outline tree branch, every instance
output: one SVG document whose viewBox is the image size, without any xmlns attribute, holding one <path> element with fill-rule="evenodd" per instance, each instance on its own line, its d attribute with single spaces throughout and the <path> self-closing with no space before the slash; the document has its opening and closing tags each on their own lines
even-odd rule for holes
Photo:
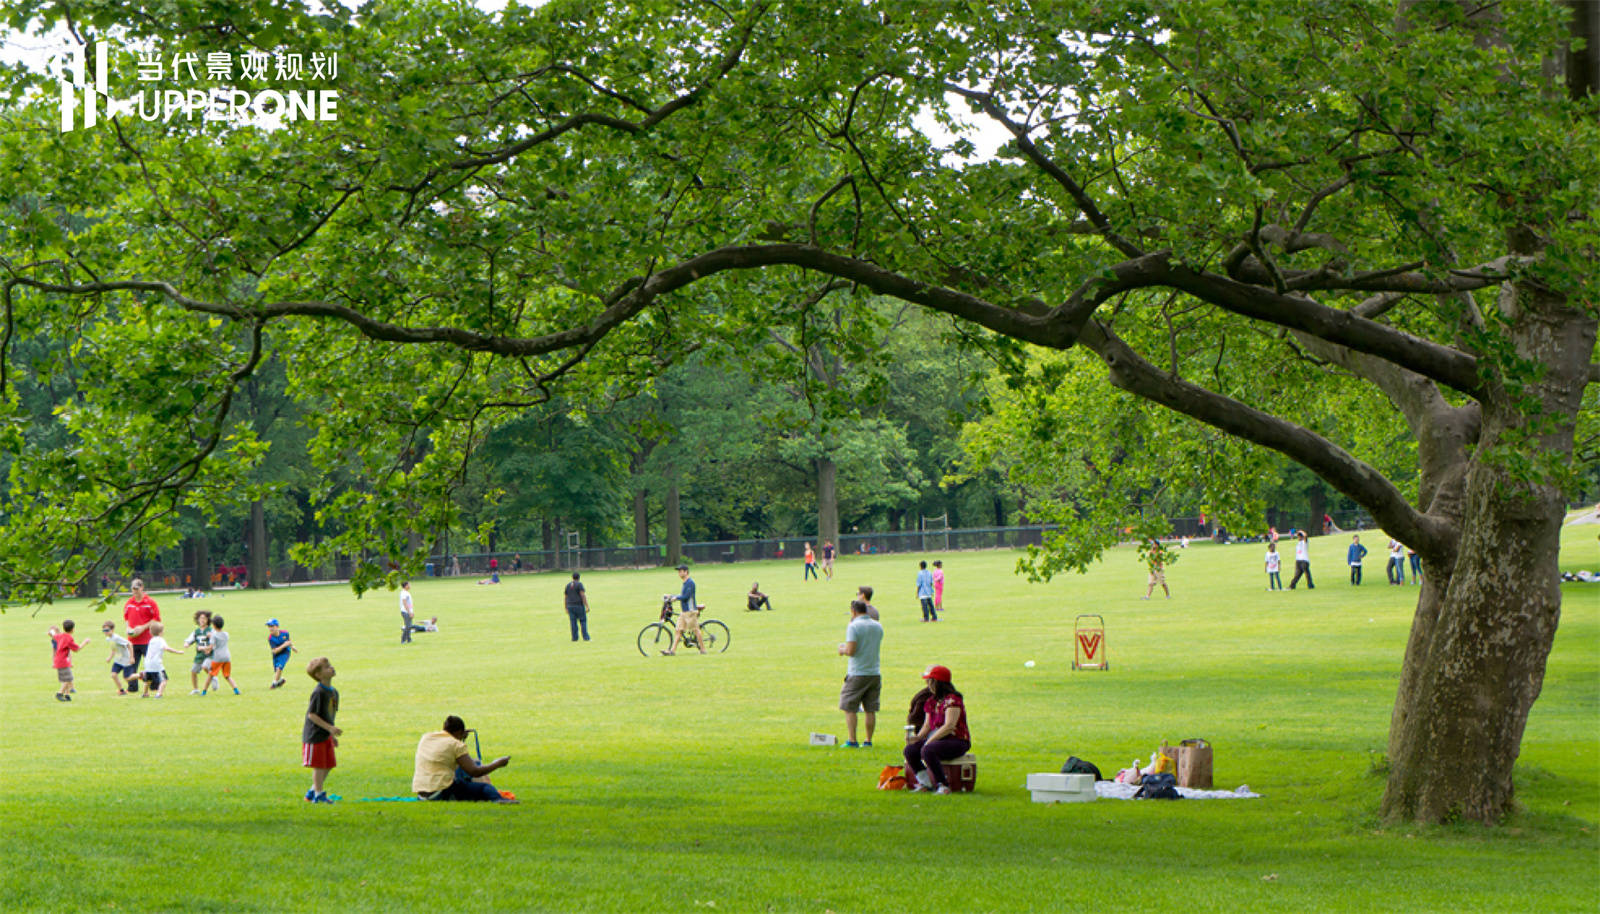
<svg viewBox="0 0 1600 914">
<path fill-rule="evenodd" d="M 945 90 L 973 101 L 992 119 L 1004 126 L 1013 136 L 1020 150 L 1053 180 L 1067 191 L 1083 214 L 1096 228 L 1099 234 L 1118 251 L 1131 258 L 1141 257 L 1144 251 L 1114 230 L 1109 220 L 1082 186 L 1075 181 L 1058 165 L 1038 149 L 1028 135 L 1028 128 L 1010 119 L 991 93 L 974 90 L 952 83 L 944 83 Z"/>
<path fill-rule="evenodd" d="M 1455 554 L 1457 534 L 1448 523 L 1416 511 L 1394 485 L 1378 471 L 1331 442 L 1299 426 L 1228 397 L 1167 375 L 1155 368 L 1097 320 L 1085 325 L 1079 342 L 1106 362 L 1114 386 L 1215 427 L 1223 432 L 1277 451 L 1301 464 L 1368 509 L 1386 530 L 1436 560 L 1443 561 Z"/>
</svg>

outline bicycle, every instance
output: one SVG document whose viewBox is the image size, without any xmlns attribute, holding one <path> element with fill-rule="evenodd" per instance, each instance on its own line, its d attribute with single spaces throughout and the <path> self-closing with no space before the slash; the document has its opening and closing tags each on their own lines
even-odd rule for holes
<svg viewBox="0 0 1600 914">
<path fill-rule="evenodd" d="M 637 647 L 642 655 L 649 656 L 654 652 L 670 650 L 675 636 L 673 600 L 677 595 L 664 595 L 659 620 L 646 625 L 638 634 Z M 709 653 L 725 652 L 731 640 L 731 634 L 726 624 L 716 619 L 700 618 L 699 625 L 706 639 L 705 650 Z M 699 637 L 693 629 L 684 631 L 683 642 L 685 647 L 699 649 Z"/>
</svg>

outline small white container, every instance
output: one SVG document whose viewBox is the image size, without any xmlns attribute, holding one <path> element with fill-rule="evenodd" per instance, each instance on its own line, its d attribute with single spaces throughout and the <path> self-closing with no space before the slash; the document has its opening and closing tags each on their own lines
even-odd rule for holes
<svg viewBox="0 0 1600 914">
<path fill-rule="evenodd" d="M 1026 787 L 1031 793 L 1033 802 L 1040 803 L 1089 802 L 1097 799 L 1094 784 L 1094 776 L 1087 774 L 1031 773 L 1027 775 Z"/>
<path fill-rule="evenodd" d="M 834 735 L 816 732 L 811 732 L 809 740 L 809 745 L 814 746 L 833 746 L 837 745 L 837 739 Z"/>
</svg>

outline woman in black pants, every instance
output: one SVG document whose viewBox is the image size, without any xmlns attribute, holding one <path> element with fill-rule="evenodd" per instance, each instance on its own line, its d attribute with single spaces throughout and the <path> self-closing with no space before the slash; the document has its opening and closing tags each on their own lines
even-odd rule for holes
<svg viewBox="0 0 1600 914">
<path fill-rule="evenodd" d="M 920 730 L 904 750 L 908 774 L 914 775 L 915 780 L 910 789 L 914 791 L 930 791 L 937 794 L 949 794 L 951 790 L 944 778 L 943 762 L 960 757 L 970 751 L 971 743 L 962 695 L 951 684 L 951 671 L 946 667 L 934 664 L 922 675 L 933 695 L 924 703 L 925 719 Z"/>
</svg>

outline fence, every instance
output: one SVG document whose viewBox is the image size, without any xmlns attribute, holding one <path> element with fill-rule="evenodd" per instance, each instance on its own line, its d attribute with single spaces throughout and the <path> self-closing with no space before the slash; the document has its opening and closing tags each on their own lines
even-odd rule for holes
<svg viewBox="0 0 1600 914">
<path fill-rule="evenodd" d="M 514 550 L 429 556 L 424 567 L 424 576 L 489 576 L 491 559 L 499 573 L 658 567 L 666 563 L 665 546 L 658 545 L 542 550 Z M 1042 544 L 1045 533 L 1056 528 L 1050 525 L 925 530 L 841 534 L 838 546 L 839 555 L 930 553 L 991 549 L 1012 549 Z M 794 537 L 685 543 L 681 553 L 690 562 L 701 564 L 770 560 L 799 560 L 808 541 L 821 557 L 821 543 L 814 537 Z M 269 581 L 278 586 L 349 579 L 356 559 L 345 557 L 314 569 L 291 562 L 276 563 L 269 570 Z M 191 580 L 189 568 L 158 568 L 142 572 L 149 589 L 181 589 Z M 1199 538 L 1217 533 L 1214 524 L 1202 527 L 1197 517 L 1172 519 L 1173 535 Z M 1344 530 L 1368 529 L 1373 523 L 1363 512 L 1333 515 L 1337 525 Z M 213 586 L 229 587 L 225 578 Z"/>
</svg>

